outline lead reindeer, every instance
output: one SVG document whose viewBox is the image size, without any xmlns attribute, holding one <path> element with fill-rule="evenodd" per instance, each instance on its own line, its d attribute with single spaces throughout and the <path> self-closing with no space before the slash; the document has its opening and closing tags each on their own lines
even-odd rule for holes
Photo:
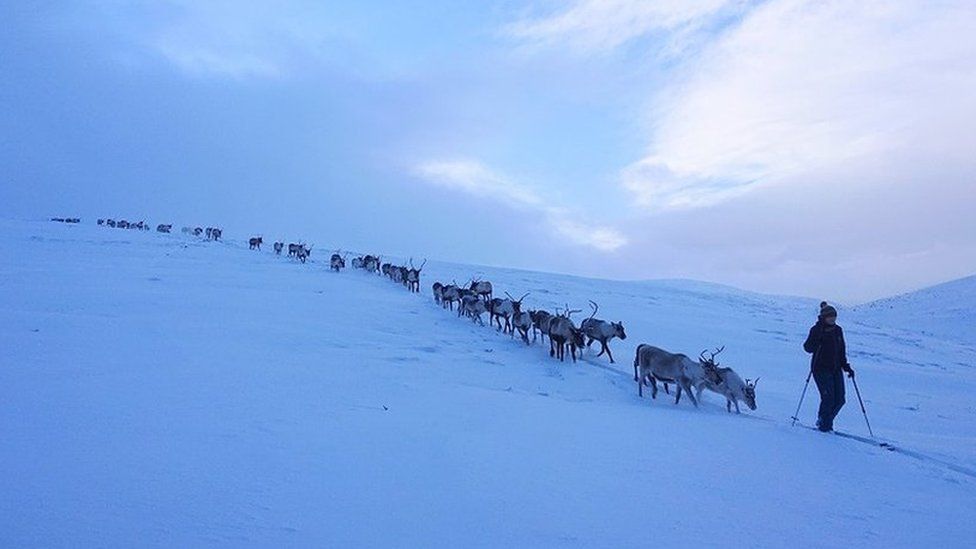
<svg viewBox="0 0 976 549">
<path fill-rule="evenodd" d="M 263 237 L 259 236 L 260 237 L 251 237 L 249 240 L 249 249 L 253 250 L 255 249 L 260 250 L 261 245 L 263 242 Z"/>
<path fill-rule="evenodd" d="M 426 258 L 423 262 L 420 267 L 415 268 L 412 262 L 412 258 L 410 258 L 410 268 L 406 270 L 405 281 L 406 285 L 409 291 L 415 293 L 420 293 L 420 274 L 427 261 Z"/>
<path fill-rule="evenodd" d="M 594 341 L 599 341 L 601 345 L 601 352 L 596 356 L 602 356 L 605 352 L 608 356 L 611 364 L 613 364 L 614 360 L 608 344 L 609 341 L 616 337 L 622 340 L 626 340 L 626 334 L 622 322 L 608 322 L 600 319 L 594 318 L 600 307 L 593 301 L 589 301 L 593 311 L 590 317 L 584 320 L 581 324 L 581 329 L 588 339 L 587 344 L 588 349 Z"/>
<path fill-rule="evenodd" d="M 338 273 L 342 268 L 345 268 L 345 258 L 337 252 L 331 255 L 330 262 L 330 269 Z"/>
<path fill-rule="evenodd" d="M 686 392 L 693 405 L 698 408 L 698 401 L 691 388 L 698 388 L 700 393 L 700 387 L 706 383 L 706 373 L 701 363 L 697 362 L 682 354 L 674 354 L 644 343 L 637 347 L 634 363 L 635 380 L 638 384 L 639 396 L 643 397 L 643 386 L 649 381 L 652 387 L 652 398 L 656 398 L 658 390 L 656 382 L 673 383 L 677 386 L 675 404 L 679 404 L 682 392 Z"/>
</svg>

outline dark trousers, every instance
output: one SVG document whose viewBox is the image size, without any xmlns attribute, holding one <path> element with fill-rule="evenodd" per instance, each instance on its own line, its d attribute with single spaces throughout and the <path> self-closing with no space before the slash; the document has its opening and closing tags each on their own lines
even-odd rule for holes
<svg viewBox="0 0 976 549">
<path fill-rule="evenodd" d="M 839 369 L 835 371 L 814 371 L 813 375 L 821 397 L 821 402 L 818 415 L 818 427 L 822 430 L 833 430 L 833 421 L 845 403 L 845 383 L 843 371 Z"/>
</svg>

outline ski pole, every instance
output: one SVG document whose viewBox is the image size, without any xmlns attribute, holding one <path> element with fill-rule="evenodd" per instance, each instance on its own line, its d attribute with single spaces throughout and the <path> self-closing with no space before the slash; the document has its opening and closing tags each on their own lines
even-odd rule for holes
<svg viewBox="0 0 976 549">
<path fill-rule="evenodd" d="M 809 383 L 812 376 L 812 368 L 807 376 L 805 384 L 795 413 L 792 419 L 792 425 L 790 426 L 795 426 L 798 419 L 798 417 Z"/>
<path fill-rule="evenodd" d="M 870 436 L 874 438 L 873 432 L 871 428 L 863 401 L 855 378 L 852 375 L 851 379 L 853 383 L 860 405 Z"/>
</svg>

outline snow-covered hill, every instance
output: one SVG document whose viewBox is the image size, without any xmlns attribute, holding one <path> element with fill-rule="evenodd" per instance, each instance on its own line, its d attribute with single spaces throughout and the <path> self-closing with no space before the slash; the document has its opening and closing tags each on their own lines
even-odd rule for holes
<svg viewBox="0 0 976 549">
<path fill-rule="evenodd" d="M 602 546 L 969 546 L 976 532 L 976 479 L 932 462 L 789 425 L 809 364 L 800 346 L 817 308 L 813 300 L 764 296 L 696 283 L 662 282 L 628 283 L 430 262 L 423 272 L 423 294 L 413 295 L 382 278 L 355 271 L 329 272 L 322 256 L 306 266 L 236 242 L 210 243 L 179 236 L 37 222 L 0 221 L 0 471 L 0 546 Z M 875 433 L 936 460 L 976 469 L 976 353 L 971 343 L 917 334 L 880 310 L 841 315 Z M 580 364 L 555 362 L 540 345 L 530 346 L 442 311 L 428 296 L 431 281 L 489 278 L 499 291 L 528 292 L 529 307 L 585 306 L 593 298 L 605 318 L 624 321 L 629 338 L 612 344 L 618 364 L 612 366 L 591 351 Z M 727 346 L 722 362 L 759 381 L 759 410 L 733 417 L 712 394 L 700 409 L 637 397 L 630 364 L 641 341 L 694 355 L 706 347 Z M 865 433 L 853 391 L 836 427 Z M 801 416 L 812 423 L 817 398 L 811 387 Z"/>
<path fill-rule="evenodd" d="M 856 307 L 858 318 L 870 323 L 911 329 L 943 339 L 948 339 L 962 343 L 972 347 L 976 346 L 976 276 L 970 276 L 914 292 L 875 301 Z"/>
</svg>

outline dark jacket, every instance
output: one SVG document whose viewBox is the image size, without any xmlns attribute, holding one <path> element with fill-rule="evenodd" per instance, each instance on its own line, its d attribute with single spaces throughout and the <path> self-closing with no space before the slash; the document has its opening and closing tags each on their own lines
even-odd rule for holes
<svg viewBox="0 0 976 549">
<path fill-rule="evenodd" d="M 815 371 L 826 372 L 833 372 L 841 370 L 848 370 L 849 366 L 846 353 L 846 346 L 842 328 L 838 325 L 830 326 L 819 320 L 810 330 L 808 337 L 804 344 L 804 350 L 812 354 L 811 369 Z"/>
</svg>

